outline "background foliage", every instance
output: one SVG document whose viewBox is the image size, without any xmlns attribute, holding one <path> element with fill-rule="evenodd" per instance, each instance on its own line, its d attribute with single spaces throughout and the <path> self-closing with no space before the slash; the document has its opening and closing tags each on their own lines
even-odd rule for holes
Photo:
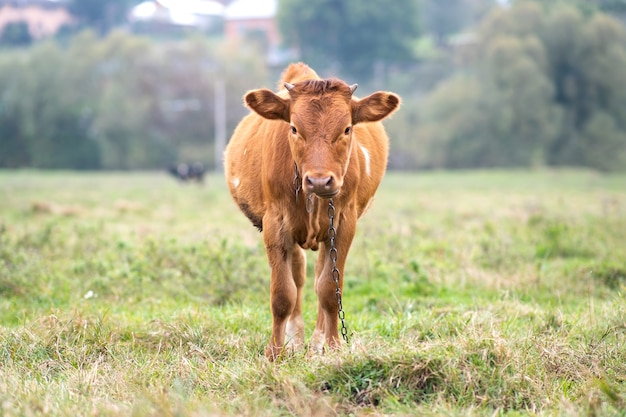
<svg viewBox="0 0 626 417">
<path fill-rule="evenodd" d="M 101 33 L 105 33 L 117 25 L 124 23 L 129 7 L 137 3 L 131 0 L 109 0 L 105 1 L 99 0 L 69 0 L 69 10 L 78 20 L 80 27 L 89 27 L 94 28 Z"/>
<path fill-rule="evenodd" d="M 626 84 L 626 32 L 619 22 L 607 15 L 593 11 L 586 13 L 576 6 L 561 4 L 542 5 L 535 2 L 518 2 L 510 8 L 492 11 L 476 29 L 477 42 L 463 48 L 463 60 L 451 77 L 440 83 L 419 102 L 413 143 L 402 145 L 407 154 L 414 156 L 413 165 L 440 168 L 511 166 L 581 165 L 603 170 L 620 170 L 626 166 L 626 90 L 614 87 Z"/>
<path fill-rule="evenodd" d="M 351 75 L 358 79 L 370 79 L 380 66 L 390 62 L 397 63 L 411 61 L 411 42 L 419 35 L 419 26 L 418 3 L 414 0 L 399 0 L 392 2 L 385 2 L 350 0 L 320 0 L 314 1 L 292 0 L 280 0 L 278 20 L 285 38 L 295 42 L 300 48 L 302 59 L 314 66 L 326 66 L 329 62 L 338 65 L 337 70 Z"/>
<path fill-rule="evenodd" d="M 570 166 L 582 166 L 604 171 L 626 170 L 626 50 L 625 7 L 623 0 L 575 1 L 516 0 L 504 7 L 491 0 L 402 0 L 397 2 L 314 0 L 279 0 L 278 21 L 286 45 L 294 48 L 323 76 L 338 76 L 360 84 L 359 94 L 364 95 L 380 88 L 397 92 L 403 97 L 403 109 L 386 123 L 392 139 L 390 166 L 395 169 Z M 173 37 L 141 37 L 117 28 L 130 1 L 114 0 L 106 2 L 69 2 L 80 23 L 74 30 L 92 27 L 93 31 L 65 32 L 62 39 L 31 43 L 20 25 L 10 25 L 2 36 L 0 54 L 0 167 L 70 168 L 75 169 L 132 169 L 161 168 L 175 161 L 195 159 L 213 165 L 215 86 L 221 79 L 226 85 L 227 135 L 245 112 L 240 97 L 250 88 L 274 86 L 282 68 L 269 66 L 262 48 L 255 48 L 255 41 L 231 46 L 222 39 L 198 34 Z"/>
<path fill-rule="evenodd" d="M 260 57 L 232 45 L 215 45 L 205 38 L 196 37 L 179 42 L 157 42 L 120 31 L 113 31 L 102 39 L 90 32 L 82 32 L 64 46 L 52 41 L 38 44 L 27 50 L 11 50 L 0 53 L 0 166 L 11 167 L 29 166 L 41 168 L 104 169 L 141 169 L 162 167 L 179 159 L 182 143 L 199 158 L 213 160 L 210 138 L 215 128 L 212 116 L 215 104 L 214 97 L 215 80 L 222 79 L 228 91 L 238 92 L 227 96 L 228 126 L 232 128 L 245 112 L 240 103 L 244 91 L 263 82 L 265 70 Z"/>
</svg>

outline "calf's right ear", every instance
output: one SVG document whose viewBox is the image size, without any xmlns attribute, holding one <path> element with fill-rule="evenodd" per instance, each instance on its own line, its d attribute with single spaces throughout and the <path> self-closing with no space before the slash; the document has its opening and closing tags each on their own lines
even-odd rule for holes
<svg viewBox="0 0 626 417">
<path fill-rule="evenodd" d="M 267 119 L 290 121 L 289 114 L 289 100 L 281 98 L 269 89 L 259 89 L 250 91 L 244 96 L 244 101 L 247 106 L 261 116 Z"/>
</svg>

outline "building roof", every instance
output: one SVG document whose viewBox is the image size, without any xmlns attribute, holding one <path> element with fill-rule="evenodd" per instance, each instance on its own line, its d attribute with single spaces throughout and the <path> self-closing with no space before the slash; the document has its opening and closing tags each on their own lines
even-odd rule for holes
<svg viewBox="0 0 626 417">
<path fill-rule="evenodd" d="M 220 3 L 216 1 L 206 0 L 159 0 L 158 2 L 168 9 L 179 11 L 182 13 L 186 13 L 200 15 L 206 15 L 221 16 L 224 12 L 225 7 Z"/>
<path fill-rule="evenodd" d="M 266 19 L 275 17 L 277 8 L 277 0 L 235 0 L 225 9 L 225 20 Z"/>
<path fill-rule="evenodd" d="M 223 17 L 225 7 L 220 3 L 216 1 L 206 0 L 148 0 L 137 5 L 130 11 L 130 20 L 135 21 L 168 20 L 173 24 L 194 26 L 197 22 L 199 17 L 204 18 L 212 16 Z"/>
</svg>

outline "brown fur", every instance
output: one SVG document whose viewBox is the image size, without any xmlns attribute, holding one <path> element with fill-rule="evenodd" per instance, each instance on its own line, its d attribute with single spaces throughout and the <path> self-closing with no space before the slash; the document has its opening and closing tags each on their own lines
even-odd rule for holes
<svg viewBox="0 0 626 417">
<path fill-rule="evenodd" d="M 302 317 L 302 291 L 305 280 L 305 249 L 321 249 L 315 268 L 315 290 L 318 296 L 318 317 L 310 348 L 320 351 L 326 346 L 337 347 L 340 343 L 337 326 L 338 307 L 335 292 L 335 284 L 330 275 L 331 263 L 328 254 L 328 199 L 332 197 L 336 208 L 335 223 L 337 230 L 336 247 L 338 252 L 337 265 L 342 278 L 346 259 L 356 228 L 357 220 L 368 207 L 385 172 L 388 153 L 388 138 L 380 121 L 398 108 L 401 99 L 393 93 L 377 92 L 360 100 L 352 96 L 351 88 L 342 81 L 334 79 L 323 80 L 304 63 L 291 64 L 283 74 L 278 93 L 264 89 L 249 91 L 243 99 L 253 111 L 239 123 L 225 152 L 225 170 L 227 183 L 235 201 L 247 217 L 262 231 L 268 259 L 271 268 L 270 301 L 273 318 L 272 335 L 265 355 L 274 360 L 285 346 L 296 348 L 304 344 L 304 329 Z M 294 188 L 294 162 L 298 168 L 302 188 L 297 203 Z M 308 194 L 312 198 L 313 208 L 308 214 L 305 207 Z M 285 82 L 293 84 L 293 88 L 284 88 Z"/>
</svg>

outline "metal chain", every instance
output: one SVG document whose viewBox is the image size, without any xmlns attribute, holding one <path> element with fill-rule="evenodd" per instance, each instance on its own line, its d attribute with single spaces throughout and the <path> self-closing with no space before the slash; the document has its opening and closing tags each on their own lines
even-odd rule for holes
<svg viewBox="0 0 626 417">
<path fill-rule="evenodd" d="M 311 214 L 313 210 L 315 204 L 315 200 L 313 200 L 314 194 L 312 193 L 307 194 L 307 195 L 305 207 L 308 214 Z"/>
<path fill-rule="evenodd" d="M 341 334 L 346 343 L 349 343 L 348 331 L 345 322 L 345 313 L 342 304 L 342 292 L 340 288 L 340 273 L 336 265 L 337 259 L 337 250 L 335 246 L 335 241 L 337 233 L 334 224 L 335 209 L 332 197 L 329 201 L 328 213 L 329 219 L 329 228 L 328 233 L 330 244 L 329 255 L 333 266 L 331 272 L 331 276 L 336 285 L 336 292 L 335 290 L 338 306 L 338 316 L 341 322 Z M 298 203 L 299 192 L 302 190 L 302 184 L 297 165 L 294 161 L 294 172 L 293 187 L 295 192 L 296 206 Z M 309 194 L 305 205 L 307 213 L 312 213 L 314 202 L 312 198 L 312 194 Z"/>
<path fill-rule="evenodd" d="M 336 285 L 336 294 L 338 306 L 338 316 L 341 322 L 341 334 L 346 343 L 349 343 L 348 332 L 345 322 L 345 313 L 342 306 L 342 293 L 339 282 L 340 274 L 336 264 L 337 258 L 337 250 L 335 246 L 336 232 L 334 225 L 335 208 L 332 197 L 329 201 L 328 211 L 329 221 L 329 228 L 328 232 L 330 243 L 329 255 L 332 262 L 333 267 L 331 271 L 331 276 Z"/>
<path fill-rule="evenodd" d="M 299 193 L 302 187 L 302 183 L 300 179 L 298 168 L 296 163 L 294 161 L 294 168 L 295 174 L 294 172 L 293 186 L 295 193 L 295 198 L 296 204 L 297 206 L 298 202 Z"/>
</svg>

